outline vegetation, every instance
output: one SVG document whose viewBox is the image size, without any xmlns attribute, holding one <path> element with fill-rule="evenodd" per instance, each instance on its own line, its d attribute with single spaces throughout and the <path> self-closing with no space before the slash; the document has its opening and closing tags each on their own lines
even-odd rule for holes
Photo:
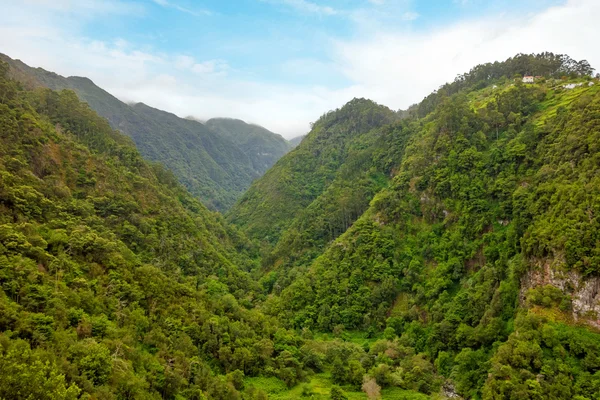
<svg viewBox="0 0 600 400">
<path fill-rule="evenodd" d="M 294 148 L 298 146 L 305 137 L 307 135 L 302 135 L 293 138 L 289 140 L 290 146 L 292 148 Z"/>
<path fill-rule="evenodd" d="M 187 193 L 167 170 L 144 161 L 128 138 L 113 130 L 70 91 L 56 92 L 46 89 L 27 91 L 7 78 L 7 67 L 3 63 L 0 75 L 0 318 L 0 397 L 5 398 L 103 398 L 208 398 L 226 399 L 263 397 L 260 391 L 243 392 L 243 376 L 266 372 L 295 380 L 290 351 L 297 351 L 297 345 L 275 321 L 252 308 L 252 301 L 261 295 L 248 273 L 255 267 L 254 248 L 243 236 Z"/>
<path fill-rule="evenodd" d="M 365 99 L 355 99 L 340 109 L 327 113 L 315 123 L 312 130 L 299 146 L 282 159 L 260 179 L 255 182 L 228 215 L 229 220 L 242 227 L 251 235 L 270 245 L 275 245 L 287 228 L 291 226 L 295 220 L 305 220 L 296 216 L 320 197 L 335 181 L 342 168 L 346 167 L 345 177 L 349 177 L 352 172 L 361 173 L 368 162 L 369 153 L 362 151 L 366 146 L 373 145 L 374 140 L 369 141 L 365 137 L 372 130 L 393 122 L 396 114 L 387 108 Z M 352 217 L 346 216 L 346 223 Z M 360 211 L 351 210 L 356 214 Z M 353 203 L 348 208 L 354 208 Z"/>
<path fill-rule="evenodd" d="M 205 124 L 208 128 L 235 143 L 246 155 L 250 160 L 255 171 L 259 176 L 264 174 L 271 166 L 294 146 L 291 142 L 286 141 L 283 137 L 257 125 L 247 123 L 241 120 L 224 118 L 215 118 L 208 120 Z"/>
<path fill-rule="evenodd" d="M 168 170 L 142 159 L 130 139 L 115 131 L 71 91 L 29 90 L 9 78 L 6 64 L 0 68 L 0 398 L 74 399 L 439 399 L 458 396 L 471 399 L 600 399 L 600 340 L 593 289 L 582 299 L 581 288 L 594 287 L 600 279 L 598 242 L 600 237 L 600 84 L 589 77 L 589 65 L 558 55 L 517 56 L 504 63 L 480 66 L 409 111 L 397 113 L 365 99 L 357 99 L 317 120 L 309 136 L 258 180 L 225 218 L 201 205 Z M 545 75 L 534 84 L 526 85 L 513 75 L 523 72 Z M 582 84 L 566 89 L 566 83 Z"/>
<path fill-rule="evenodd" d="M 476 90 L 484 88 L 490 84 L 507 78 L 520 77 L 528 75 L 546 78 L 554 78 L 591 76 L 593 70 L 586 60 L 577 61 L 564 54 L 556 54 L 548 52 L 537 54 L 519 54 L 502 62 L 480 64 L 467 73 L 457 76 L 454 82 L 445 84 L 437 91 L 429 95 L 421 103 L 411 108 L 420 117 L 424 117 L 431 112 L 446 98 L 462 91 Z"/>
<path fill-rule="evenodd" d="M 573 325 L 572 292 L 554 288 L 534 289 L 523 302 L 525 273 L 546 262 L 586 279 L 598 278 L 597 243 L 598 173 L 600 110 L 599 84 L 589 81 L 587 62 L 572 62 L 568 57 L 545 55 L 516 57 L 494 67 L 499 71 L 479 86 L 478 72 L 456 80 L 452 91 L 438 91 L 432 110 L 375 130 L 365 129 L 361 138 L 366 142 L 385 131 L 393 132 L 395 153 L 386 153 L 385 145 L 372 152 L 359 170 L 391 171 L 392 183 L 379 186 L 367 210 L 340 229 L 344 233 L 319 236 L 313 226 L 331 217 L 326 204 L 335 204 L 348 193 L 336 185 L 327 186 L 331 196 L 318 207 L 312 201 L 286 215 L 290 219 L 263 261 L 262 287 L 271 295 L 262 308 L 295 330 L 341 332 L 348 329 L 383 334 L 385 340 L 370 345 L 366 354 L 359 349 L 340 364 L 332 359 L 335 383 L 359 385 L 376 394 L 377 388 L 396 387 L 432 395 L 443 389 L 468 398 L 597 398 L 597 368 L 584 360 L 598 356 L 594 340 L 600 339 L 597 333 Z M 283 172 L 296 152 L 308 151 L 310 141 L 329 136 L 315 129 L 297 149 L 285 157 L 254 186 L 231 213 L 232 220 L 257 239 L 264 239 L 257 213 L 248 219 L 238 219 L 248 203 L 259 198 L 263 209 L 271 209 L 272 193 L 282 193 L 296 183 L 269 180 Z M 525 85 L 515 78 L 515 60 L 524 63 L 519 67 L 538 74 L 538 64 L 545 60 L 561 60 L 539 84 Z M 553 79 L 564 74 L 583 84 L 571 90 L 563 88 L 570 78 Z M 354 367 L 367 377 L 364 382 L 353 376 Z M 389 160 L 387 170 L 378 165 L 379 156 Z M 345 159 L 345 166 L 357 160 L 353 155 Z M 304 182 L 304 186 L 318 185 L 322 180 Z M 568 345 L 566 337 L 581 338 Z M 543 340 L 544 330 L 552 339 Z"/>
<path fill-rule="evenodd" d="M 240 197 L 254 179 L 262 175 L 274 162 L 288 151 L 290 146 L 282 137 L 263 128 L 247 124 L 241 121 L 220 119 L 212 120 L 206 125 L 192 119 L 184 119 L 141 103 L 129 105 L 122 102 L 94 84 L 90 79 L 78 77 L 66 78 L 39 68 L 35 69 L 1 54 L 0 59 L 11 64 L 11 75 L 29 87 L 47 87 L 55 90 L 70 89 L 75 91 L 81 100 L 86 102 L 101 116 L 105 117 L 114 129 L 118 129 L 132 138 L 140 152 L 147 159 L 164 164 L 188 190 L 210 208 L 225 211 Z"/>
</svg>

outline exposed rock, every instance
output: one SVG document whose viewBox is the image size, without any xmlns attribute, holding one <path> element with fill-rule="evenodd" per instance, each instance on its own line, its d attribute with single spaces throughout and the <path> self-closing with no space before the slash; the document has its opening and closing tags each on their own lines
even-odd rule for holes
<svg viewBox="0 0 600 400">
<path fill-rule="evenodd" d="M 521 301 L 524 301 L 528 290 L 537 287 L 551 285 L 558 288 L 566 294 L 570 295 L 572 300 L 572 316 L 577 321 L 581 321 L 600 329 L 600 277 L 583 277 L 578 271 L 567 271 L 564 269 L 565 263 L 564 257 L 560 256 L 552 259 L 537 260 L 532 263 L 535 267 L 528 271 L 522 279 L 520 297 Z"/>
<path fill-rule="evenodd" d="M 443 398 L 452 399 L 462 399 L 462 398 L 456 391 L 454 385 L 450 382 L 446 381 L 443 386 L 442 385 L 441 394 Z"/>
</svg>

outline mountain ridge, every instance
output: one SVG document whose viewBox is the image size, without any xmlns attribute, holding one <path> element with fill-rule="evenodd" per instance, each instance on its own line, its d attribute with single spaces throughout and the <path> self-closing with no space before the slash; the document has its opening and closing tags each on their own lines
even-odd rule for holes
<svg viewBox="0 0 600 400">
<path fill-rule="evenodd" d="M 400 115 L 403 120 L 371 130 L 363 129 L 362 137 L 377 144 L 377 135 L 386 130 L 390 133 L 380 149 L 362 146 L 371 161 L 376 155 L 388 160 L 390 175 L 366 197 L 370 202 L 355 215 L 343 215 L 339 233 L 315 230 L 314 226 L 331 226 L 333 211 L 325 206 L 352 199 L 352 188 L 331 185 L 331 196 L 319 203 L 317 196 L 281 216 L 272 212 L 265 220 L 282 227 L 279 231 L 259 222 L 263 216 L 254 209 L 274 210 L 285 197 L 268 193 L 283 193 L 298 180 L 307 177 L 306 185 L 320 185 L 319 164 L 297 178 L 276 180 L 273 176 L 291 177 L 286 166 L 296 153 L 307 152 L 307 159 L 325 156 L 308 151 L 316 135 L 329 136 L 326 130 L 314 132 L 259 180 L 228 214 L 228 219 L 264 245 L 260 282 L 269 296 L 262 309 L 296 330 L 353 334 L 383 330 L 385 337 L 370 346 L 370 375 L 382 387 L 398 386 L 433 396 L 440 391 L 465 398 L 589 398 L 600 385 L 596 364 L 587 362 L 599 354 L 597 323 L 600 298 L 591 288 L 598 284 L 598 182 L 600 82 L 591 78 L 592 69 L 585 60 L 577 62 L 564 55 L 543 53 L 535 55 L 519 55 L 501 63 L 479 65 Z M 364 364 L 360 350 L 336 364 L 340 383 L 355 383 L 354 370 Z M 528 85 L 516 74 L 541 68 L 546 72 L 538 81 Z M 376 162 L 364 161 L 361 171 L 382 171 Z M 347 122 L 361 113 L 359 108 L 343 119 L 334 111 L 329 116 Z M 391 137 L 397 139 L 397 154 L 386 153 Z M 348 159 L 360 165 L 358 154 Z M 337 149 L 325 149 L 335 158 Z M 360 175 L 349 175 L 353 183 Z"/>
<path fill-rule="evenodd" d="M 391 122 L 396 118 L 396 114 L 388 108 L 366 99 L 354 99 L 340 109 L 327 113 L 314 124 L 313 129 L 302 141 L 301 145 L 292 150 L 287 156 L 281 159 L 261 178 L 256 181 L 228 214 L 229 220 L 243 227 L 249 222 L 248 232 L 252 235 L 261 235 L 260 239 L 265 238 L 267 242 L 275 243 L 281 233 L 290 223 L 296 212 L 305 207 L 323 192 L 332 181 L 337 170 L 344 162 L 348 152 L 349 139 L 355 136 L 359 137 L 372 129 L 379 127 Z M 256 192 L 261 192 L 263 186 L 266 198 L 259 197 Z M 345 117 L 353 115 L 355 110 L 358 115 L 355 119 Z M 269 208 L 263 207 L 260 202 L 269 202 Z M 329 149 L 336 151 L 334 156 L 328 153 Z M 319 176 L 313 181 L 305 177 Z M 271 192 L 269 188 L 276 189 Z"/>
<path fill-rule="evenodd" d="M 181 186 L 171 172 L 142 158 L 129 137 L 113 129 L 70 90 L 28 89 L 7 78 L 7 66 L 0 65 L 0 250 L 0 397 L 60 398 L 209 399 L 226 400 L 383 398 L 388 399 L 597 399 L 600 392 L 600 292 L 600 80 L 591 78 L 589 64 L 559 54 L 517 55 L 506 62 L 476 66 L 404 113 L 358 98 L 322 116 L 298 146 L 283 157 L 247 191 L 226 216 L 210 211 Z M 547 75 L 527 84 L 516 73 L 543 68 Z M 207 134 L 202 147 L 227 157 L 227 150 Z M 168 132 L 172 115 L 152 121 Z M 155 111 L 140 103 L 134 110 L 140 118 Z M 197 121 L 181 123 L 181 131 L 193 134 Z"/>
<path fill-rule="evenodd" d="M 0 55 L 0 59 L 10 63 L 12 76 L 31 88 L 42 86 L 55 90 L 72 89 L 98 113 L 109 120 L 113 128 L 119 129 L 134 139 L 143 156 L 153 161 L 161 162 L 171 169 L 185 186 L 211 208 L 224 210 L 231 206 L 246 189 L 254 179 L 263 174 L 268 167 L 277 159 L 288 151 L 289 147 L 283 138 L 265 129 L 252 131 L 259 143 L 246 150 L 240 146 L 252 144 L 220 135 L 215 136 L 209 128 L 199 122 L 195 125 L 175 115 L 150 106 L 145 107 L 137 103 L 129 105 L 121 101 L 93 83 L 88 77 L 63 77 L 55 73 L 28 66 L 19 60 L 13 60 L 5 55 Z M 272 156 L 265 157 L 255 150 L 261 147 Z M 167 116 L 171 124 L 166 125 L 160 120 Z"/>
</svg>

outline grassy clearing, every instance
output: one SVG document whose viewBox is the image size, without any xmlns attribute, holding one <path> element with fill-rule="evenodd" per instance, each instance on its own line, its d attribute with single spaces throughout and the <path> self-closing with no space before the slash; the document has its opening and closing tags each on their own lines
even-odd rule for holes
<svg viewBox="0 0 600 400">
<path fill-rule="evenodd" d="M 329 373 L 321 373 L 311 377 L 309 381 L 288 389 L 284 382 L 274 377 L 258 377 L 246 378 L 245 382 L 247 386 L 251 386 L 265 390 L 268 394 L 270 400 L 290 400 L 301 399 L 326 400 L 330 398 L 330 392 L 333 384 Z M 430 397 L 413 391 L 409 391 L 397 388 L 388 388 L 381 391 L 383 400 L 427 400 L 432 398 Z M 350 387 L 343 387 L 349 400 L 367 400 L 366 395 L 362 392 Z M 310 393 L 303 395 L 303 392 Z"/>
<path fill-rule="evenodd" d="M 338 338 L 333 333 L 317 333 L 314 338 L 315 340 L 326 341 L 335 340 L 336 338 L 363 346 L 367 345 L 369 346 L 378 340 L 383 338 L 380 332 L 372 336 L 370 336 L 368 332 L 362 331 L 344 331 Z"/>
</svg>

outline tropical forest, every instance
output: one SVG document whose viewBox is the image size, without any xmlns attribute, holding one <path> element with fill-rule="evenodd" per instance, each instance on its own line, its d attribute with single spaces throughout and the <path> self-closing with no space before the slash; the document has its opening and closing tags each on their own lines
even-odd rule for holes
<svg viewBox="0 0 600 400">
<path fill-rule="evenodd" d="M 85 77 L 65 77 L 2 54 L 0 58 L 0 400 L 295 400 L 448 400 L 600 400 L 600 77 L 589 62 L 563 53 L 541 52 L 515 53 L 510 57 L 473 66 L 401 110 L 358 95 L 319 116 L 304 133 L 279 135 L 260 125 L 232 117 L 183 117 L 140 102 L 121 100 Z M 156 4 L 179 13 L 191 10 L 159 0 Z"/>
</svg>

